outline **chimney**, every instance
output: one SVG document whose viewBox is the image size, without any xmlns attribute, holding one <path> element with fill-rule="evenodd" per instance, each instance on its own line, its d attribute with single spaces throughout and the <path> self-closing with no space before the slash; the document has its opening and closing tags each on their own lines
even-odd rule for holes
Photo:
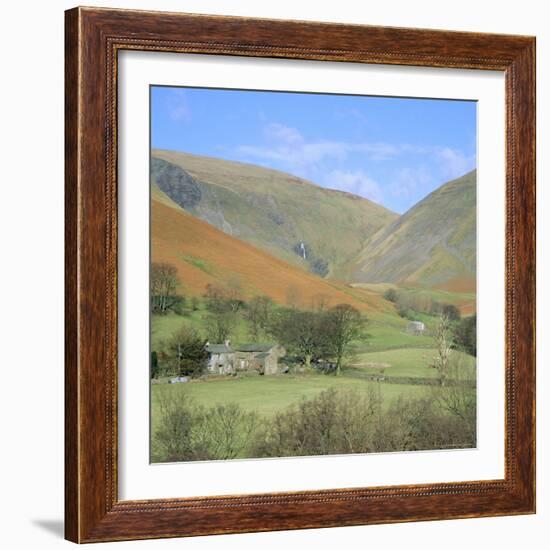
<svg viewBox="0 0 550 550">
<path fill-rule="evenodd" d="M 224 343 L 226 347 L 230 347 L 230 340 L 228 339 L 224 341 Z"/>
</svg>

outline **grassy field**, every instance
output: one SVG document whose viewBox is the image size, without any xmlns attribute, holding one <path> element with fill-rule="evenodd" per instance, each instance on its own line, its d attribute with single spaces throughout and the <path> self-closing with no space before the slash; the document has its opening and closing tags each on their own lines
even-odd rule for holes
<svg viewBox="0 0 550 550">
<path fill-rule="evenodd" d="M 380 388 L 384 402 L 388 404 L 400 395 L 421 397 L 430 389 L 422 386 L 408 386 L 396 384 L 380 384 L 345 376 L 310 375 L 298 376 L 287 375 L 274 377 L 253 376 L 231 379 L 213 379 L 201 381 L 195 381 L 185 384 L 152 384 L 152 407 L 153 429 L 155 429 L 155 418 L 158 418 L 158 398 L 164 392 L 186 392 L 199 403 L 207 407 L 222 403 L 236 402 L 245 409 L 267 416 L 271 416 L 278 412 L 281 412 L 293 403 L 298 402 L 303 398 L 310 398 L 329 388 L 342 389 L 355 389 Z"/>
<path fill-rule="evenodd" d="M 429 379 L 437 378 L 438 372 L 429 366 L 435 355 L 435 344 L 432 335 L 437 319 L 428 315 L 422 317 L 427 329 L 427 335 L 417 337 L 407 332 L 408 320 L 398 316 L 393 305 L 386 301 L 389 307 L 375 311 L 366 314 L 368 320 L 362 339 L 353 342 L 351 353 L 340 376 L 313 373 L 272 376 L 242 375 L 224 378 L 203 378 L 183 384 L 168 384 L 168 379 L 159 380 L 152 384 L 152 429 L 154 433 L 159 424 L 159 398 L 164 394 L 186 392 L 196 403 L 207 407 L 234 402 L 247 411 L 253 411 L 268 418 L 285 411 L 291 405 L 303 399 L 312 399 L 328 388 L 362 390 L 373 389 L 381 395 L 386 408 L 399 397 L 416 398 L 430 395 L 433 390 L 427 383 L 400 380 L 390 383 L 378 382 L 367 379 L 370 375 L 379 373 L 383 365 L 385 377 Z M 197 310 L 193 311 L 188 306 L 183 315 L 170 314 L 152 317 L 152 349 L 160 349 L 162 341 L 166 341 L 175 332 L 185 325 L 193 327 L 203 336 L 207 334 L 205 303 L 200 299 Z M 251 342 L 247 322 L 239 315 L 231 333 L 233 345 Z M 459 358 L 466 379 L 475 379 L 475 358 L 454 350 L 453 355 Z M 448 303 L 465 297 L 459 293 L 451 293 L 444 291 L 432 291 L 430 297 Z M 366 288 L 365 292 L 378 293 L 378 299 L 382 301 L 382 289 Z M 411 294 L 418 291 L 410 288 Z M 418 290 L 424 294 L 429 291 Z"/>
<path fill-rule="evenodd" d="M 161 383 L 152 385 L 153 420 L 158 409 L 158 396 L 165 392 L 186 392 L 204 406 L 210 406 L 220 403 L 236 402 L 247 410 L 253 410 L 265 415 L 272 415 L 283 410 L 291 404 L 303 398 L 309 399 L 327 388 L 344 389 L 365 389 L 370 386 L 378 389 L 378 383 L 359 379 L 353 375 L 355 370 L 363 369 L 367 372 L 375 373 L 376 369 L 358 366 L 345 369 L 341 377 L 325 375 L 290 375 L 270 377 L 248 376 L 225 379 L 211 379 L 192 381 L 186 384 L 172 384 Z M 364 353 L 356 358 L 363 364 L 384 364 L 391 365 L 384 371 L 387 376 L 434 378 L 438 375 L 436 370 L 427 366 L 429 359 L 433 356 L 434 350 L 426 348 L 404 349 Z M 419 385 L 391 384 L 379 384 L 386 405 L 398 396 L 418 397 L 430 389 Z M 455 351 L 462 357 L 469 378 L 474 375 L 475 358 Z"/>
<path fill-rule="evenodd" d="M 398 316 L 395 313 L 389 314 L 377 314 L 369 316 L 365 331 L 367 337 L 360 341 L 354 342 L 354 352 L 358 353 L 376 351 L 399 348 L 424 348 L 433 346 L 433 338 L 430 336 L 416 336 L 407 332 L 407 326 L 409 321 Z M 431 327 L 431 321 L 425 324 L 430 331 Z"/>
<path fill-rule="evenodd" d="M 438 375 L 437 370 L 428 366 L 435 353 L 434 348 L 403 348 L 405 349 L 389 350 L 359 354 L 354 358 L 357 365 L 373 364 L 390 365 L 385 371 L 386 376 L 430 378 L 436 378 Z M 461 352 L 453 351 L 461 360 L 461 365 L 464 369 L 464 378 L 475 379 L 475 358 Z M 368 370 L 376 371 L 367 367 L 362 367 Z"/>
</svg>

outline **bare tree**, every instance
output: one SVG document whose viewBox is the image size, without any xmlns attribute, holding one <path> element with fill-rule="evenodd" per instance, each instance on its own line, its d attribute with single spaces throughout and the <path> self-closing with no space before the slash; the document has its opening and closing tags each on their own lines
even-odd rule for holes
<svg viewBox="0 0 550 550">
<path fill-rule="evenodd" d="M 434 398 L 438 402 L 441 409 L 461 420 L 464 424 L 469 441 L 475 442 L 476 436 L 476 423 L 477 411 L 475 382 L 475 367 L 469 367 L 466 363 L 466 359 L 463 354 L 453 353 L 450 357 L 448 364 L 448 368 L 449 382 L 446 386 L 433 388 Z"/>
<path fill-rule="evenodd" d="M 153 312 L 164 314 L 176 304 L 182 298 L 177 295 L 177 290 L 180 285 L 180 281 L 177 273 L 177 269 L 174 265 L 167 263 L 152 263 L 151 268 L 151 304 Z"/>
<path fill-rule="evenodd" d="M 257 413 L 244 410 L 237 403 L 220 404 L 207 408 L 196 403 L 182 387 L 173 392 L 171 388 L 167 388 L 158 394 L 158 426 L 154 433 L 153 442 L 153 462 L 171 462 L 185 460 L 205 460 L 219 459 L 223 460 L 235 458 L 243 453 L 255 437 L 259 422 Z"/>
<path fill-rule="evenodd" d="M 190 396 L 185 392 L 162 391 L 158 393 L 157 401 L 158 405 L 158 428 L 154 431 L 153 446 L 153 462 L 172 462 L 176 461 L 194 459 L 193 436 L 193 428 L 197 420 L 196 410 Z"/>
<path fill-rule="evenodd" d="M 226 291 L 221 287 L 214 284 L 207 284 L 205 290 L 204 297 L 206 301 L 206 306 L 209 311 L 217 311 L 222 310 L 227 299 Z"/>
<path fill-rule="evenodd" d="M 436 346 L 436 354 L 433 358 L 431 367 L 432 366 L 437 369 L 441 386 L 444 386 L 447 382 L 449 375 L 449 364 L 453 346 L 453 327 L 450 318 L 445 315 L 441 314 L 436 329 L 434 338 Z"/>
<path fill-rule="evenodd" d="M 230 337 L 234 329 L 236 317 L 231 311 L 211 311 L 206 317 L 206 327 L 208 338 L 213 342 L 222 343 Z"/>
<path fill-rule="evenodd" d="M 323 333 L 328 340 L 328 344 L 336 361 L 336 374 L 339 376 L 344 357 L 349 353 L 350 343 L 361 335 L 362 329 L 366 322 L 366 318 L 362 317 L 359 311 L 349 304 L 340 304 L 330 309 L 326 314 L 323 325 Z"/>
<path fill-rule="evenodd" d="M 244 302 L 243 297 L 243 293 L 241 281 L 239 276 L 234 275 L 228 280 L 227 289 L 225 293 L 228 304 L 228 308 L 235 314 L 242 306 Z"/>
<path fill-rule="evenodd" d="M 242 304 L 240 297 L 240 286 L 235 282 L 230 290 L 219 286 L 211 284 L 207 285 L 204 296 L 206 300 L 206 308 L 208 312 L 206 319 L 208 338 L 216 342 L 222 342 L 229 337 L 234 329 L 237 319 L 238 312 Z"/>
<path fill-rule="evenodd" d="M 217 459 L 233 459 L 240 455 L 251 442 L 259 423 L 258 415 L 254 412 L 250 412 L 243 410 L 237 403 L 232 402 L 225 404 L 218 404 L 208 410 L 208 414 L 205 420 L 204 432 L 208 435 L 210 454 Z"/>
<path fill-rule="evenodd" d="M 273 306 L 273 302 L 268 296 L 257 296 L 251 299 L 245 312 L 245 317 L 250 325 L 250 334 L 253 340 L 257 342 L 263 334 L 267 331 L 269 324 Z"/>
</svg>

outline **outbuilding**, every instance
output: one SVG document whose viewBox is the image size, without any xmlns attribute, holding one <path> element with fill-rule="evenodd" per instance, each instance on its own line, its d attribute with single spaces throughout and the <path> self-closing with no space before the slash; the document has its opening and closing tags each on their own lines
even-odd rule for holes
<svg viewBox="0 0 550 550">
<path fill-rule="evenodd" d="M 419 335 L 423 335 L 425 330 L 425 324 L 419 321 L 410 321 L 407 326 L 407 332 L 411 334 L 419 336 Z"/>
</svg>

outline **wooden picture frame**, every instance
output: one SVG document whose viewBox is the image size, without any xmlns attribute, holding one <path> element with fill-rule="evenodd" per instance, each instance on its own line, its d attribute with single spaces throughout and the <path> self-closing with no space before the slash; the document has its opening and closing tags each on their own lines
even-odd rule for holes
<svg viewBox="0 0 550 550">
<path fill-rule="evenodd" d="M 66 478 L 65 511 L 66 538 L 75 542 L 91 542 L 444 519 L 535 513 L 535 41 L 533 37 L 366 26 L 86 8 L 76 8 L 66 12 L 66 269 L 66 383 L 65 398 Z M 117 59 L 117 53 L 127 49 L 168 52 L 354 62 L 359 63 L 464 68 L 504 72 L 506 85 L 506 345 L 505 478 L 468 482 L 245 495 L 135 501 L 120 501 L 117 495 Z"/>
</svg>

